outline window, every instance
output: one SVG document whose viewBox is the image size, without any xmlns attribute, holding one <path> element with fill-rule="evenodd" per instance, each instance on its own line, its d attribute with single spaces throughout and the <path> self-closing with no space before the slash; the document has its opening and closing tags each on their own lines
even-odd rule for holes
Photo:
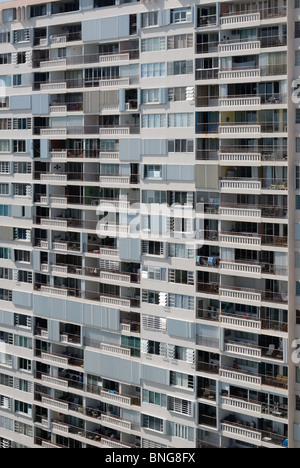
<svg viewBox="0 0 300 468">
<path fill-rule="evenodd" d="M 169 140 L 168 143 L 168 152 L 171 153 L 193 153 L 194 151 L 194 141 L 192 140 L 186 140 L 183 139 L 179 140 Z"/>
<path fill-rule="evenodd" d="M 0 258 L 5 259 L 11 259 L 12 257 L 11 253 L 11 249 L 7 248 L 0 247 Z"/>
<path fill-rule="evenodd" d="M 30 416 L 32 416 L 32 405 L 29 404 L 21 401 L 15 400 L 15 412 L 24 414 Z"/>
<path fill-rule="evenodd" d="M 0 184 L 0 195 L 9 195 L 9 184 L 1 183 Z"/>
<path fill-rule="evenodd" d="M 21 86 L 22 84 L 22 75 L 20 74 L 16 75 L 13 75 L 13 86 Z"/>
<path fill-rule="evenodd" d="M 178 87 L 174 88 L 169 88 L 168 91 L 168 100 L 172 102 L 181 101 L 186 101 L 187 99 L 187 88 L 185 87 Z"/>
<path fill-rule="evenodd" d="M 170 293 L 169 296 L 169 307 L 179 308 L 181 309 L 190 310 L 194 310 L 194 297 L 185 295 Z"/>
<path fill-rule="evenodd" d="M 193 127 L 194 123 L 194 114 L 192 113 L 177 113 L 175 114 L 168 114 L 168 127 Z"/>
<path fill-rule="evenodd" d="M 10 41 L 10 32 L 4 32 L 0 33 L 0 43 L 9 43 Z"/>
<path fill-rule="evenodd" d="M 141 48 L 142 52 L 151 52 L 155 51 L 166 50 L 166 37 L 155 37 L 157 38 L 142 39 L 141 44 Z"/>
<path fill-rule="evenodd" d="M 31 163 L 21 162 L 16 162 L 18 163 L 14 163 L 14 173 L 23 174 L 31 174 Z"/>
<path fill-rule="evenodd" d="M 15 431 L 16 433 L 24 435 L 28 437 L 33 437 L 33 430 L 32 426 L 30 426 L 19 421 L 15 421 Z"/>
<path fill-rule="evenodd" d="M 160 178 L 162 178 L 162 166 L 158 165 L 145 165 L 144 170 L 144 178 L 146 179 L 151 178 L 155 179 Z"/>
<path fill-rule="evenodd" d="M 13 119 L 13 129 L 16 130 L 30 130 L 32 127 L 32 123 L 31 118 L 15 118 L 17 119 Z"/>
<path fill-rule="evenodd" d="M 142 241 L 142 251 L 143 255 L 145 254 L 149 255 L 158 256 L 162 256 L 164 253 L 165 248 L 164 247 L 164 243 L 160 242 L 152 241 Z"/>
<path fill-rule="evenodd" d="M 179 372 L 171 371 L 170 374 L 170 385 L 173 386 L 184 387 L 182 388 L 193 389 L 194 387 L 194 377 L 191 375 L 184 374 Z"/>
<path fill-rule="evenodd" d="M 140 338 L 133 337 L 121 336 L 121 345 L 131 349 L 131 356 L 138 357 L 140 357 L 140 347 L 141 349 L 140 340 L 141 342 Z"/>
<path fill-rule="evenodd" d="M 187 258 L 194 258 L 194 249 L 192 245 L 178 244 L 170 243 L 169 246 L 169 255 L 170 257 Z"/>
<path fill-rule="evenodd" d="M 12 291 L 4 289 L 0 289 L 0 300 L 11 302 L 12 300 Z"/>
<path fill-rule="evenodd" d="M 15 270 L 15 273 L 16 281 L 26 283 L 32 283 L 32 272 L 24 270 Z"/>
<path fill-rule="evenodd" d="M 18 262 L 30 263 L 31 259 L 30 257 L 30 253 L 29 251 L 19 250 L 15 250 L 15 261 Z"/>
<path fill-rule="evenodd" d="M 32 349 L 32 339 L 27 337 L 16 335 L 14 337 L 14 345 L 17 346 L 22 347 L 28 349 Z"/>
<path fill-rule="evenodd" d="M 142 203 L 149 204 L 166 204 L 167 202 L 167 192 L 163 191 L 146 190 L 142 192 Z"/>
<path fill-rule="evenodd" d="M 168 435 L 174 436 L 180 438 L 193 442 L 194 440 L 194 429 L 191 427 L 186 426 L 178 423 L 172 422 L 168 422 Z"/>
<path fill-rule="evenodd" d="M 168 62 L 167 67 L 167 72 L 169 76 L 172 75 L 176 76 L 177 75 L 181 75 L 192 74 L 193 72 L 193 61 L 189 60 L 181 60 L 183 61 Z"/>
<path fill-rule="evenodd" d="M 165 128 L 166 126 L 166 114 L 144 114 L 142 117 L 142 128 Z"/>
<path fill-rule="evenodd" d="M 30 360 L 23 358 L 18 358 L 19 360 L 19 366 L 18 366 L 20 370 L 31 372 L 32 368 L 32 364 L 31 360 Z"/>
<path fill-rule="evenodd" d="M 155 12 L 150 12 L 142 13 L 141 22 L 141 27 L 144 28 L 153 26 L 157 26 L 158 24 L 159 19 L 159 15 L 158 11 L 153 11 Z"/>
<path fill-rule="evenodd" d="M 156 63 L 142 64 L 141 69 L 141 77 L 144 78 L 165 77 L 166 75 L 166 64 L 163 62 L 160 62 Z"/>
<path fill-rule="evenodd" d="M 3 153 L 10 153 L 11 151 L 11 145 L 10 140 L 0 140 L 0 152 Z"/>
<path fill-rule="evenodd" d="M 47 15 L 47 4 L 41 4 L 43 5 L 38 5 L 30 6 L 30 18 L 39 17 L 39 16 L 43 16 Z"/>
<path fill-rule="evenodd" d="M 3 53 L 5 54 L 0 54 L 0 65 L 9 64 L 11 64 L 11 53 Z"/>
<path fill-rule="evenodd" d="M 157 418 L 147 415 L 142 415 L 142 427 L 149 429 L 151 429 L 158 432 L 163 432 L 163 420 L 159 418 Z"/>
<path fill-rule="evenodd" d="M 146 329 L 154 331 L 159 331 L 166 332 L 167 330 L 167 320 L 166 318 L 156 317 L 152 315 L 143 315 L 142 318 L 142 324 L 144 329 Z"/>
<path fill-rule="evenodd" d="M 158 89 L 145 89 L 147 90 L 142 90 L 142 104 L 150 104 L 159 103 L 159 98 L 160 90 Z"/>
<path fill-rule="evenodd" d="M 143 402 L 166 408 L 167 406 L 167 396 L 164 394 L 158 393 L 156 392 L 143 389 L 142 394 L 142 400 Z"/>
<path fill-rule="evenodd" d="M 6 268 L 0 268 L 0 278 L 3 279 L 12 280 L 12 269 Z"/>
<path fill-rule="evenodd" d="M 192 21 L 192 13 L 191 8 L 177 8 L 179 9 L 175 9 L 171 10 L 171 23 L 174 24 L 183 23 Z"/>
<path fill-rule="evenodd" d="M 191 34 L 185 34 L 181 35 L 169 36 L 167 39 L 167 48 L 170 49 L 174 49 L 189 48 L 193 47 L 193 35 Z"/>
<path fill-rule="evenodd" d="M 32 322 L 32 318 L 29 316 L 21 314 L 15 314 L 14 317 L 14 325 L 28 328 L 31 328 Z"/>
<path fill-rule="evenodd" d="M 142 271 L 142 278 L 151 280 L 160 281 L 166 281 L 167 279 L 166 268 L 155 267 L 153 266 L 148 266 L 144 265 Z"/>
<path fill-rule="evenodd" d="M 0 119 L 0 130 L 11 130 L 12 128 L 12 119 L 2 118 L 4 119 Z"/>
<path fill-rule="evenodd" d="M 23 29 L 15 31 L 14 32 L 14 43 L 27 42 L 31 41 L 30 40 L 30 30 L 28 29 Z"/>
<path fill-rule="evenodd" d="M 0 205 L 0 216 L 7 217 L 11 217 L 11 206 L 9 205 Z"/>
<path fill-rule="evenodd" d="M 168 409 L 169 411 L 173 411 L 177 413 L 184 414 L 188 416 L 192 416 L 193 407 L 193 403 L 190 401 L 178 398 L 176 398 L 172 396 L 168 396 Z"/>
<path fill-rule="evenodd" d="M 11 170 L 10 169 L 10 163 L 8 162 L 0 162 L 0 173 L 3 174 L 10 174 Z"/>
<path fill-rule="evenodd" d="M 0 353 L 0 364 L 3 365 L 7 366 L 12 367 L 12 356 L 8 354 L 4 353 Z"/>
<path fill-rule="evenodd" d="M 22 184 L 13 184 L 13 194 L 16 196 L 25 196 L 23 197 L 31 196 L 31 187 L 30 185 Z"/>
<path fill-rule="evenodd" d="M 1 98 L 0 96 L 0 109 L 4 109 L 9 108 L 9 97 L 2 96 Z"/>
<path fill-rule="evenodd" d="M 0 406 L 5 409 L 10 410 L 11 408 L 11 398 L 3 396 L 4 395 L 0 395 Z"/>
<path fill-rule="evenodd" d="M 169 269 L 169 274 L 168 276 L 169 282 L 174 283 L 190 285 L 194 285 L 194 272 L 190 271 L 182 270 Z"/>
</svg>

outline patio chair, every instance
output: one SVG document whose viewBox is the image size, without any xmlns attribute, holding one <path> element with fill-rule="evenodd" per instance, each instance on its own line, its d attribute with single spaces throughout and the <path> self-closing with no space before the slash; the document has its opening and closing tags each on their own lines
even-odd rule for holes
<svg viewBox="0 0 300 468">
<path fill-rule="evenodd" d="M 272 356 L 275 350 L 275 345 L 271 344 L 270 343 L 269 348 L 266 354 L 268 356 Z"/>
</svg>

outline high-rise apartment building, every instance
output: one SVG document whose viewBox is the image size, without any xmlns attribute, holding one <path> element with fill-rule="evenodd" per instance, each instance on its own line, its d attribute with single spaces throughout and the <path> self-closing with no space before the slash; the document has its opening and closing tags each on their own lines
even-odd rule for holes
<svg viewBox="0 0 300 468">
<path fill-rule="evenodd" d="M 0 354 L 0 446 L 4 448 L 39 447 L 96 448 L 258 448 L 300 447 L 300 375 L 297 351 L 300 332 L 300 99 L 298 92 L 300 69 L 300 2 L 296 0 L 243 1 L 189 0 L 14 0 L 0 4 Z"/>
</svg>

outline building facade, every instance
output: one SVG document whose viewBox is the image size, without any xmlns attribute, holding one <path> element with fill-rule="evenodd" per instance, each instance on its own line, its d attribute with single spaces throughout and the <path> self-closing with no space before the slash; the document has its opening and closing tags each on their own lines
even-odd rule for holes
<svg viewBox="0 0 300 468">
<path fill-rule="evenodd" d="M 14 0 L 0 5 L 0 259 L 0 446 L 4 448 L 39 447 L 92 448 L 258 448 L 300 447 L 300 376 L 297 351 L 300 334 L 300 228 L 300 124 L 298 84 L 300 61 L 300 1 L 281 0 L 252 1 L 172 0 L 68 0 L 19 2 Z"/>
</svg>

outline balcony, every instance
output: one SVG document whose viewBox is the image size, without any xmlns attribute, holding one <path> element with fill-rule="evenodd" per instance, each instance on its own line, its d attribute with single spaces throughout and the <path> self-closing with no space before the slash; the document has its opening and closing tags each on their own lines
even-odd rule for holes
<svg viewBox="0 0 300 468">
<path fill-rule="evenodd" d="M 232 41 L 233 42 L 229 41 L 227 43 L 221 44 L 219 46 L 219 53 L 222 54 L 229 54 L 231 55 L 244 53 L 247 54 L 250 50 L 251 52 L 255 51 L 258 53 L 261 47 L 261 43 L 259 40 L 249 41 L 250 40 L 243 41 L 241 40 L 240 42 Z"/>
<path fill-rule="evenodd" d="M 102 64 L 109 64 L 119 62 L 124 63 L 122 62 L 127 62 L 130 60 L 130 56 L 129 53 L 124 53 L 120 54 L 116 54 L 100 55 L 99 58 L 99 63 Z"/>
<path fill-rule="evenodd" d="M 102 391 L 101 389 L 101 396 L 103 400 L 109 403 L 114 403 L 118 405 L 120 404 L 128 407 L 133 406 L 141 406 L 141 401 L 139 397 L 132 395 L 127 395 L 121 394 L 115 391 L 103 389 Z"/>
<path fill-rule="evenodd" d="M 244 97 L 240 96 L 242 97 L 234 97 L 220 98 L 218 103 L 221 110 L 224 109 L 235 109 L 238 107 L 248 107 L 252 108 L 253 107 L 260 107 L 261 105 L 261 97 L 259 96 Z"/>
<path fill-rule="evenodd" d="M 246 14 L 248 13 L 234 15 L 230 16 L 225 16 L 220 18 L 220 24 L 223 30 L 224 29 L 233 29 L 237 26 L 243 25 L 244 26 L 248 25 L 252 26 L 251 22 L 252 23 L 256 23 L 260 22 L 261 18 L 261 16 L 260 12 L 255 12 L 257 13 L 252 13 Z"/>
<path fill-rule="evenodd" d="M 287 64 L 282 64 L 280 65 L 258 66 L 253 66 L 237 68 L 225 69 L 221 69 L 218 74 L 219 80 L 229 81 L 233 81 L 241 79 L 246 80 L 253 80 L 261 77 L 265 77 L 283 75 L 285 76 L 287 73 Z"/>
<path fill-rule="evenodd" d="M 239 207 L 239 208 L 232 207 L 228 207 L 220 206 L 219 211 L 219 215 L 223 218 L 229 218 L 233 219 L 242 218 L 250 218 L 252 219 L 257 218 L 261 218 L 262 213 L 262 209 L 255 209 Z"/>
<path fill-rule="evenodd" d="M 237 316 L 231 315 L 226 314 L 226 315 L 222 314 L 219 316 L 220 324 L 220 325 L 225 327 L 226 328 L 242 330 L 249 330 L 258 331 L 262 329 L 262 322 L 258 319 L 254 319 Z"/>
<path fill-rule="evenodd" d="M 220 124 L 219 128 L 219 132 L 222 137 L 246 136 L 248 137 L 252 136 L 256 136 L 257 137 L 261 134 L 262 130 L 261 125 L 257 124 L 229 124 L 231 125 Z"/>
<path fill-rule="evenodd" d="M 287 438 L 279 433 L 275 433 L 267 431 L 251 429 L 250 423 L 248 426 L 245 421 L 244 426 L 243 424 L 230 421 L 237 421 L 236 417 L 233 414 L 221 423 L 221 427 L 222 435 L 231 438 L 239 440 L 256 445 L 261 446 L 265 446 L 269 447 L 271 445 L 279 447 L 280 446 L 283 448 Z"/>
<path fill-rule="evenodd" d="M 99 132 L 100 136 L 110 136 L 108 137 L 115 136 L 127 136 L 135 134 L 135 135 L 140 133 L 140 127 L 135 125 L 127 125 L 125 126 L 100 126 Z"/>
<path fill-rule="evenodd" d="M 262 351 L 258 346 L 254 346 L 249 344 L 245 344 L 236 342 L 226 342 L 225 345 L 225 352 L 227 353 L 234 354 L 248 358 L 261 358 L 262 356 Z"/>
<path fill-rule="evenodd" d="M 258 391 L 258 387 L 266 386 L 286 391 L 288 388 L 288 378 L 285 376 L 277 372 L 273 375 L 255 374 L 252 372 L 247 372 L 238 368 L 227 368 L 223 367 L 219 369 L 219 375 L 221 379 L 233 385 L 238 385 L 244 388 L 254 388 Z"/>
<path fill-rule="evenodd" d="M 220 234 L 220 242 L 223 244 L 230 244 L 230 246 L 236 245 L 238 247 L 247 246 L 247 248 L 254 247 L 260 247 L 262 243 L 262 240 L 260 236 L 250 233 L 245 234 L 241 233 L 236 233 L 234 234 L 229 232 L 227 233 L 224 232 Z"/>
<path fill-rule="evenodd" d="M 251 191 L 258 192 L 256 191 L 261 191 L 262 187 L 262 185 L 261 181 L 257 180 L 251 180 L 249 181 L 241 179 L 235 179 L 237 180 L 229 179 L 221 179 L 220 184 L 220 189 L 225 192 L 233 192 L 231 191 L 240 193 L 240 191 L 253 192 Z"/>
<path fill-rule="evenodd" d="M 237 11 L 239 5 L 232 2 L 228 3 L 230 9 L 226 14 L 225 12 L 221 13 L 220 23 L 222 27 L 227 27 L 230 29 L 235 25 L 246 25 L 249 23 L 266 20 L 272 20 L 276 18 L 278 20 L 282 18 L 283 19 L 287 17 L 287 9 L 284 1 L 277 6 L 269 8 L 267 3 L 261 8 L 255 1 L 252 5 L 252 12 L 248 13 L 245 11 Z"/>
<path fill-rule="evenodd" d="M 222 396 L 221 401 L 222 408 L 224 409 L 236 411 L 245 411 L 251 414 L 255 417 L 260 417 L 264 415 L 269 415 L 278 418 L 283 419 L 287 419 L 288 415 L 287 411 L 287 407 L 284 405 L 274 405 L 258 402 L 260 401 L 253 401 L 235 397 L 227 395 L 229 396 Z"/>
<path fill-rule="evenodd" d="M 241 262 L 229 261 L 225 261 L 221 260 L 220 263 L 219 267 L 221 271 L 222 274 L 226 274 L 226 272 L 231 275 L 237 273 L 244 276 L 249 276 L 258 275 L 260 276 L 262 272 L 262 266 L 258 264 L 245 263 Z"/>
<path fill-rule="evenodd" d="M 287 306 L 288 302 L 288 295 L 286 291 L 276 292 L 277 291 L 261 290 L 262 291 L 238 287 L 228 286 L 220 286 L 219 289 L 220 299 L 224 299 L 225 302 L 229 302 L 240 303 L 241 300 L 243 303 L 253 305 L 255 303 L 259 304 L 261 302 L 270 302 L 279 303 L 283 305 Z"/>
<path fill-rule="evenodd" d="M 275 247 L 287 248 L 288 244 L 288 237 L 284 235 L 280 236 L 269 235 L 250 233 L 234 232 L 228 232 L 222 231 L 220 235 L 219 241 L 224 244 L 230 244 L 231 248 L 233 245 L 242 246 L 249 248 L 253 246 L 258 247 L 267 245 Z"/>
<path fill-rule="evenodd" d="M 138 298 L 126 297 L 120 297 L 106 294 L 104 295 L 100 295 L 100 304 L 112 307 L 129 309 L 134 308 L 140 308 L 140 299 Z"/>
</svg>

